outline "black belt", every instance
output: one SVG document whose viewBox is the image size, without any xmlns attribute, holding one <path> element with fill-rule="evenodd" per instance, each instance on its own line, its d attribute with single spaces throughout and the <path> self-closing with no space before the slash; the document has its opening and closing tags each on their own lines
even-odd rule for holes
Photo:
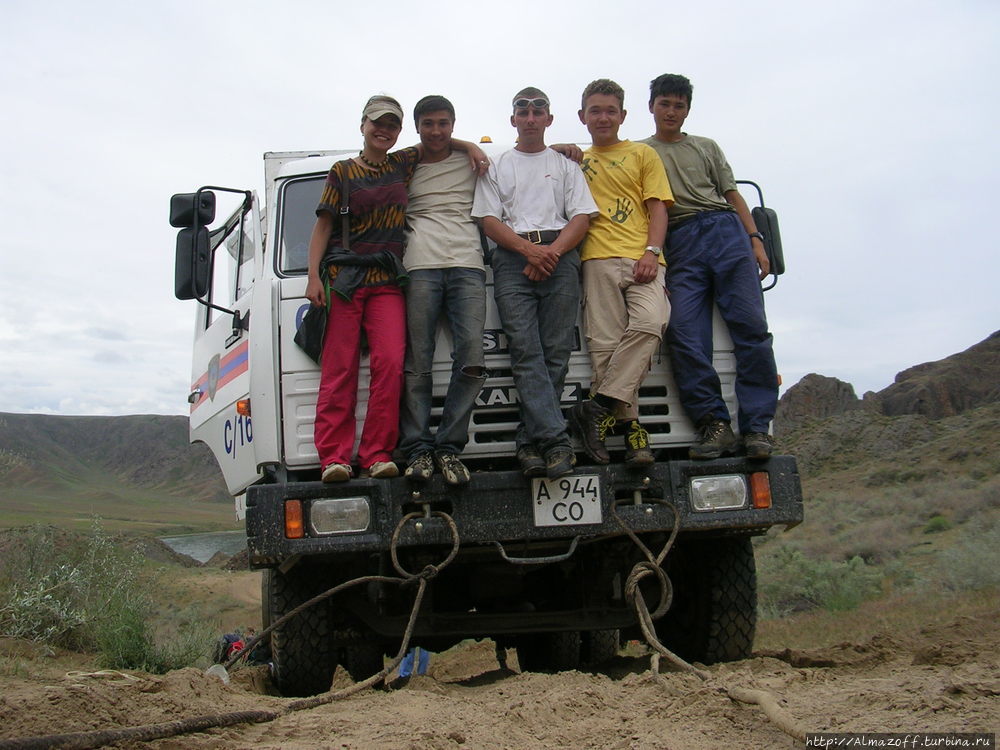
<svg viewBox="0 0 1000 750">
<path fill-rule="evenodd" d="M 671 221 L 668 225 L 668 232 L 675 230 L 694 221 L 706 218 L 719 214 L 735 214 L 735 211 L 727 209 L 719 209 L 717 210 L 701 211 L 677 221 Z"/>
<path fill-rule="evenodd" d="M 533 244 L 540 245 L 544 245 L 551 244 L 559 235 L 560 231 L 549 230 L 541 231 L 536 230 L 525 233 L 518 234 L 519 237 L 526 239 Z"/>
</svg>

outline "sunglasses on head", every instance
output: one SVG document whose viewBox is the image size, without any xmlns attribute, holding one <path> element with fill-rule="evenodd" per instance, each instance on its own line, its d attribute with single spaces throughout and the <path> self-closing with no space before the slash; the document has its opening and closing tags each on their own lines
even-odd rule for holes
<svg viewBox="0 0 1000 750">
<path fill-rule="evenodd" d="M 514 100 L 513 105 L 516 108 L 545 108 L 549 106 L 549 102 L 543 98 L 521 98 Z"/>
</svg>

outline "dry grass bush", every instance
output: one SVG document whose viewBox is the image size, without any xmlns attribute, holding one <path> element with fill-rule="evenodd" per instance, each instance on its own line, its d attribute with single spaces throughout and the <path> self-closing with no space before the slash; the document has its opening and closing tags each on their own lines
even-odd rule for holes
<svg viewBox="0 0 1000 750">
<path fill-rule="evenodd" d="M 155 584 L 144 575 L 144 560 L 133 549 L 108 535 L 96 521 L 89 535 L 74 535 L 49 527 L 34 526 L 9 531 L 0 567 L 0 635 L 82 652 L 96 652 L 99 664 L 110 669 L 135 668 L 159 673 L 192 664 L 210 648 L 211 634 L 203 632 L 195 622 L 178 628 L 175 636 L 161 645 L 153 641 L 149 621 L 151 602 L 148 593 Z"/>
</svg>

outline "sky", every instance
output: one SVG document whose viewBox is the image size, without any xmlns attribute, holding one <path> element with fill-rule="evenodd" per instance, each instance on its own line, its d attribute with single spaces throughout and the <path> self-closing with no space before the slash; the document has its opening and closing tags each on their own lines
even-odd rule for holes
<svg viewBox="0 0 1000 750">
<path fill-rule="evenodd" d="M 624 138 L 641 139 L 654 132 L 647 105 L 649 80 L 664 72 L 685 73 L 695 85 L 686 131 L 719 141 L 739 179 L 754 179 L 779 217 L 787 271 L 765 296 L 778 364 L 786 388 L 811 371 L 845 380 L 860 394 L 889 386 L 898 371 L 966 349 L 1000 328 L 1000 258 L 992 197 L 999 165 L 1000 4 L 994 0 L 791 2 L 638 3 L 633 0 L 493 3 L 385 1 L 374 6 L 325 1 L 175 0 L 161 3 L 0 0 L 0 412 L 96 415 L 187 413 L 195 303 L 173 298 L 174 230 L 168 224 L 169 195 L 213 184 L 263 191 L 263 152 L 358 147 L 360 110 L 370 94 L 389 93 L 408 111 L 425 93 L 445 94 L 457 107 L 456 137 L 513 144 L 509 100 L 518 89 L 533 84 L 550 94 L 554 119 L 547 142 L 586 142 L 589 136 L 576 115 L 583 86 L 595 78 L 613 78 L 626 90 Z M 398 145 L 417 141 L 409 119 Z"/>
</svg>

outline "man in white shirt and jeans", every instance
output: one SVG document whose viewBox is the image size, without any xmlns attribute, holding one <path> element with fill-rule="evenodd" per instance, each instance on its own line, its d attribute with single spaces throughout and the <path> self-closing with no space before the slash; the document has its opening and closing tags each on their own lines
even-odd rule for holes
<svg viewBox="0 0 1000 750">
<path fill-rule="evenodd" d="M 597 209 L 579 166 L 545 145 L 544 133 L 553 120 L 547 96 L 537 88 L 527 87 L 514 96 L 511 123 L 519 133 L 516 147 L 497 158 L 477 184 L 472 216 L 482 221 L 483 230 L 498 246 L 492 258 L 495 298 L 503 329 L 508 338 L 513 376 L 519 397 L 521 422 L 516 433 L 517 456 L 525 476 L 556 478 L 573 472 L 575 457 L 560 404 L 562 389 L 575 339 L 575 327 L 580 301 L 580 260 L 578 248 Z"/>
</svg>

